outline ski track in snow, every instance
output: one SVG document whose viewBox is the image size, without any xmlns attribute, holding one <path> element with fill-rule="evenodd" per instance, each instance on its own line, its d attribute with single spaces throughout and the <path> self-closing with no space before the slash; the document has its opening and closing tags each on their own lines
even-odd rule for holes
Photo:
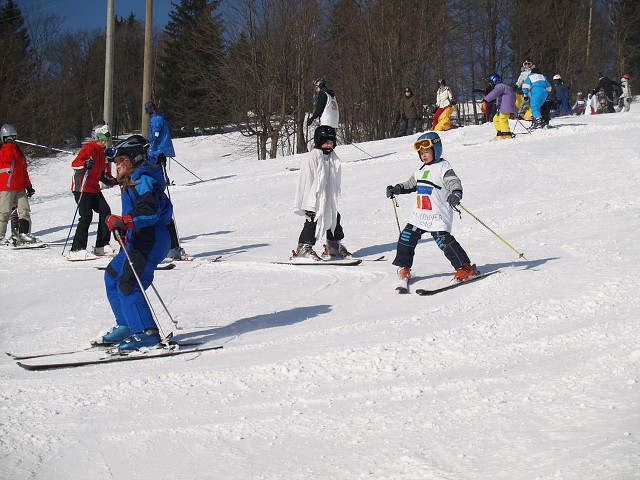
<svg viewBox="0 0 640 480">
<path fill-rule="evenodd" d="M 356 267 L 306 267 L 269 264 L 287 258 L 303 222 L 290 208 L 297 173 L 284 170 L 284 165 L 297 165 L 299 156 L 260 162 L 237 153 L 211 161 L 232 149 L 229 136 L 176 141 L 179 159 L 202 178 L 217 180 L 184 186 L 195 179 L 175 165 L 170 169 L 178 226 L 188 252 L 199 256 L 226 255 L 220 262 L 180 262 L 173 271 L 156 275 L 154 283 L 177 322 L 176 338 L 224 345 L 224 350 L 171 358 L 46 372 L 27 372 L 6 357 L 0 364 L 0 478 L 80 478 L 329 479 L 635 479 L 640 465 L 639 334 L 640 281 L 632 268 L 640 258 L 637 188 L 639 181 L 640 114 L 555 119 L 560 128 L 518 136 L 512 141 L 490 142 L 492 126 L 468 127 L 443 133 L 445 158 L 451 161 L 465 188 L 464 206 L 526 254 L 522 259 L 466 213 L 454 223 L 454 234 L 482 271 L 501 271 L 488 279 L 431 297 L 396 295 L 394 258 L 397 229 L 384 187 L 407 179 L 417 164 L 410 137 L 362 144 L 368 154 L 398 153 L 360 163 L 362 152 L 347 144 L 337 149 L 344 162 L 342 212 L 347 246 L 358 255 L 386 255 L 384 262 L 366 262 Z M 5 351 L 27 353 L 80 347 L 113 324 L 101 276 L 93 267 L 107 260 L 74 264 L 63 259 L 59 245 L 42 251 L 0 251 L 0 280 L 6 287 L 26 278 L 5 304 L 0 340 Z M 61 156 L 35 167 L 30 176 L 43 201 L 33 205 L 34 233 L 47 241 L 65 241 L 75 203 L 67 191 L 71 157 Z M 428 235 L 419 243 L 410 290 L 445 284 L 453 272 Z M 398 197 L 401 227 L 412 208 L 413 196 Z M 104 191 L 114 213 L 119 213 L 117 190 Z"/>
</svg>

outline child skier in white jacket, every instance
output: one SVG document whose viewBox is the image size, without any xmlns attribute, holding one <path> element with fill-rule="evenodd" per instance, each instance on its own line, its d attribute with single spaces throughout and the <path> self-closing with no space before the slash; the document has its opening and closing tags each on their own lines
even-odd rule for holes
<svg viewBox="0 0 640 480">
<path fill-rule="evenodd" d="M 299 237 L 298 245 L 293 257 L 305 257 L 318 261 L 322 260 L 313 249 L 314 244 L 326 233 L 327 243 L 327 257 L 343 258 L 352 256 L 341 243 L 344 234 L 340 221 L 340 215 L 338 211 L 338 198 L 341 192 L 341 162 L 334 150 L 336 143 L 336 132 L 334 128 L 327 125 L 317 127 L 314 133 L 314 148 L 302 161 L 294 203 L 295 213 L 299 215 L 305 216 L 305 223 Z"/>
<path fill-rule="evenodd" d="M 462 183 L 448 162 L 441 157 L 442 147 L 441 139 L 436 132 L 427 132 L 418 138 L 414 146 L 423 164 L 406 182 L 386 187 L 386 196 L 392 198 L 396 195 L 417 192 L 417 202 L 409 222 L 401 233 L 397 245 L 397 252 L 393 264 L 399 267 L 398 272 L 399 279 L 403 284 L 400 291 L 404 291 L 409 278 L 417 243 L 424 233 L 429 232 L 452 265 L 455 270 L 455 279 L 461 281 L 477 275 L 478 271 L 471 263 L 465 251 L 451 234 L 453 219 L 453 208 L 459 204 L 462 198 Z"/>
</svg>

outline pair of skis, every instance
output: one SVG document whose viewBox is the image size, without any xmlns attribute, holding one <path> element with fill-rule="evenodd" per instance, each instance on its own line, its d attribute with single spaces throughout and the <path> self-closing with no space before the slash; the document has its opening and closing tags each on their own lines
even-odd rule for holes
<svg viewBox="0 0 640 480">
<path fill-rule="evenodd" d="M 73 368 L 92 365 L 169 357 L 191 353 L 198 353 L 222 349 L 222 345 L 213 345 L 207 346 L 199 343 L 168 341 L 155 348 L 123 354 L 110 350 L 115 348 L 115 345 L 95 344 L 83 349 L 35 354 L 18 355 L 8 352 L 4 352 L 15 361 L 17 365 L 27 370 L 36 371 Z M 71 356 L 90 352 L 102 352 L 104 356 L 99 358 L 81 359 L 57 360 L 58 357 Z M 46 358 L 54 361 L 41 361 Z"/>
<path fill-rule="evenodd" d="M 473 283 L 488 277 L 498 272 L 498 270 L 484 274 L 479 274 L 473 277 L 461 281 L 454 278 L 446 285 L 432 289 L 415 289 L 415 294 L 422 296 L 430 296 L 453 289 L 466 284 Z M 396 288 L 396 291 L 401 294 L 409 294 L 408 282 L 408 278 L 404 279 L 401 279 L 399 284 Z"/>
</svg>

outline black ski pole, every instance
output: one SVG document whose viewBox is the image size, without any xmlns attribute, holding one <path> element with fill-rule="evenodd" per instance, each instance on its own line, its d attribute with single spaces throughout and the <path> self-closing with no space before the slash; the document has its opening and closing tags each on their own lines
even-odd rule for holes
<svg viewBox="0 0 640 480">
<path fill-rule="evenodd" d="M 162 166 L 165 178 L 165 181 L 167 185 L 167 196 L 170 202 L 172 202 L 172 200 L 170 194 L 170 187 L 169 189 L 170 181 L 166 168 L 166 167 L 163 163 Z M 178 244 L 178 248 L 182 248 L 180 243 L 180 239 L 175 213 L 175 208 L 172 214 L 172 219 L 174 223 L 174 226 L 177 240 Z"/>
<path fill-rule="evenodd" d="M 114 231 L 114 235 L 121 248 L 124 252 L 138 284 L 142 292 L 146 302 L 151 312 L 155 322 L 163 337 L 163 342 L 168 341 L 173 335 L 172 331 L 166 336 L 158 318 L 158 317 L 149 299 L 145 289 L 138 274 L 135 269 L 131 258 L 121 237 L 120 232 L 116 229 Z M 164 302 L 152 282 L 150 285 L 153 289 L 160 302 L 174 325 L 177 324 L 170 314 Z"/>
<path fill-rule="evenodd" d="M 74 214 L 70 227 L 67 238 L 63 247 L 62 254 L 63 256 L 67 246 L 76 217 L 79 210 L 79 206 L 83 196 L 84 192 L 85 185 L 88 177 L 89 170 L 87 170 L 84 175 L 82 184 L 81 185 L 80 194 Z"/>
<path fill-rule="evenodd" d="M 174 161 L 188 172 L 192 174 L 194 176 L 199 180 L 203 182 L 205 181 L 202 179 L 186 167 L 175 159 L 176 158 L 172 157 L 170 158 Z"/>
</svg>

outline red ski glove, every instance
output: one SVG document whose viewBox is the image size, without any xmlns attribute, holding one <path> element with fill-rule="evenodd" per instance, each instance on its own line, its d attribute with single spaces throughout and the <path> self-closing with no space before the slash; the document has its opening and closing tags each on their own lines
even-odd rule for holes
<svg viewBox="0 0 640 480">
<path fill-rule="evenodd" d="M 107 217 L 106 222 L 108 227 L 111 232 L 118 231 L 123 243 L 126 243 L 127 239 L 127 232 L 129 228 L 133 228 L 134 224 L 131 216 L 127 214 L 122 217 L 115 215 L 111 215 Z"/>
</svg>

